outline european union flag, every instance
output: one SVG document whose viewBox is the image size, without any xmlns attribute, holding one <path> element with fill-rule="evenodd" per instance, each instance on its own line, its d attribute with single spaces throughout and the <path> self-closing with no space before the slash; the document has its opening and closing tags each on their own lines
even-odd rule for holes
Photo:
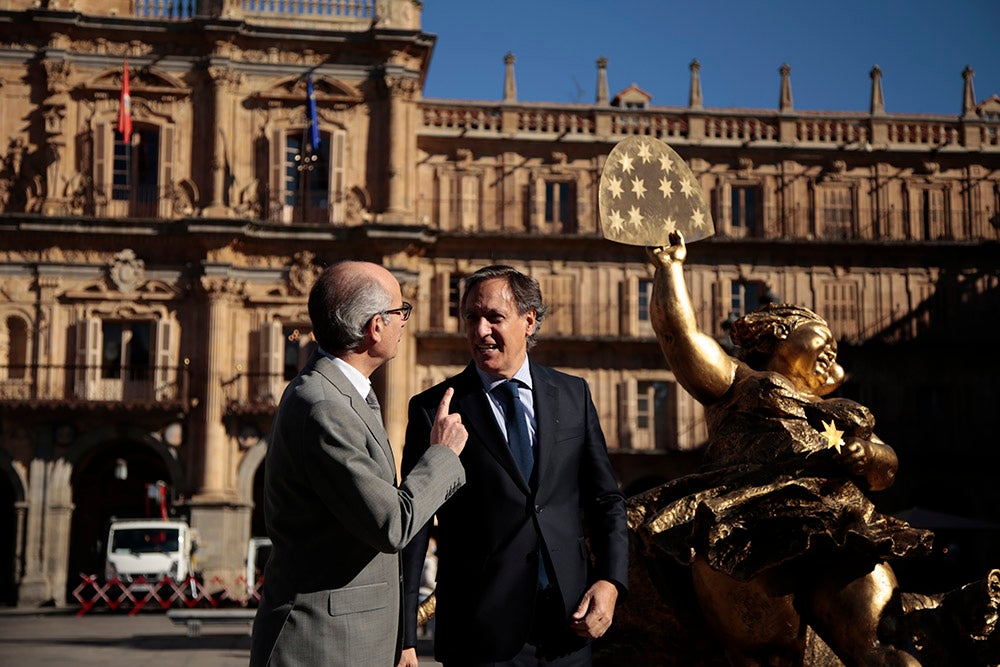
<svg viewBox="0 0 1000 667">
<path fill-rule="evenodd" d="M 307 75 L 307 105 L 309 126 L 308 143 L 307 145 L 310 152 L 314 152 L 318 151 L 320 144 L 320 135 L 313 82 L 311 75 Z"/>
</svg>

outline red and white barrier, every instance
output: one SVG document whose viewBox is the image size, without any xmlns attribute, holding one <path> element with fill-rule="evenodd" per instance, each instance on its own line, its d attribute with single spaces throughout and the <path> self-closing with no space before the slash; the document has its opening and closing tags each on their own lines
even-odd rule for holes
<svg viewBox="0 0 1000 667">
<path fill-rule="evenodd" d="M 216 575 L 208 584 L 214 592 L 210 592 L 203 582 L 192 576 L 178 583 L 169 577 L 164 577 L 154 583 L 139 577 L 127 584 L 117 577 L 102 583 L 96 575 L 81 574 L 81 582 L 71 593 L 81 605 L 76 615 L 80 618 L 96 607 L 104 605 L 114 612 L 123 607 L 129 609 L 129 615 L 134 616 L 152 601 L 162 609 L 173 607 L 193 608 L 198 607 L 238 606 L 245 607 L 259 604 L 262 577 L 249 591 L 245 577 L 240 576 L 229 584 Z"/>
</svg>

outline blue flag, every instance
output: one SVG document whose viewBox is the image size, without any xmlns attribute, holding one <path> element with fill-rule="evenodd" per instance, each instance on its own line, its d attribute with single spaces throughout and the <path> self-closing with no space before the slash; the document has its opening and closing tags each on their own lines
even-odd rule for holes
<svg viewBox="0 0 1000 667">
<path fill-rule="evenodd" d="M 320 144 L 320 135 L 313 82 L 311 75 L 307 75 L 307 96 L 309 129 L 308 140 L 308 147 L 311 152 L 318 152 Z"/>
</svg>

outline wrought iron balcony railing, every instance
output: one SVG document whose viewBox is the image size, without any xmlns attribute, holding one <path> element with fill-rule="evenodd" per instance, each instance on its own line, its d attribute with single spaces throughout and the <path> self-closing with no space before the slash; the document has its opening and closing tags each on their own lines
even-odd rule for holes
<svg viewBox="0 0 1000 667">
<path fill-rule="evenodd" d="M 186 364 L 178 366 L 149 366 L 44 365 L 8 365 L 0 367 L 0 402 L 59 403 L 113 403 L 130 406 L 162 404 L 181 408 L 189 404 L 190 367 Z"/>
</svg>

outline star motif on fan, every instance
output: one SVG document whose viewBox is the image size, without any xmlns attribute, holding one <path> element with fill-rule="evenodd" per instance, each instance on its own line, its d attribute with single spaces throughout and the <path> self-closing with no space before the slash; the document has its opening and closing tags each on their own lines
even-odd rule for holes
<svg viewBox="0 0 1000 667">
<path fill-rule="evenodd" d="M 672 231 L 676 229 L 677 225 L 676 221 L 674 220 L 673 216 L 667 216 L 664 223 L 668 231 Z"/>
<path fill-rule="evenodd" d="M 643 180 L 639 178 L 635 178 L 632 182 L 632 186 L 631 191 L 636 195 L 637 199 L 643 199 L 646 191 Z"/>
<path fill-rule="evenodd" d="M 628 214 L 629 218 L 628 219 L 629 224 L 636 227 L 641 227 L 643 223 L 643 220 L 640 209 L 636 206 L 633 206 L 629 209 Z"/>
<path fill-rule="evenodd" d="M 686 177 L 681 180 L 680 185 L 682 193 L 687 196 L 692 196 L 694 193 L 694 189 L 692 181 Z"/>
<path fill-rule="evenodd" d="M 701 210 L 694 210 L 691 220 L 694 227 L 699 229 L 703 227 L 705 223 L 705 219 L 703 214 Z"/>
<path fill-rule="evenodd" d="M 647 143 L 642 143 L 639 148 L 637 154 L 638 157 L 641 158 L 644 164 L 649 162 L 652 158 L 650 147 Z"/>
<path fill-rule="evenodd" d="M 623 172 L 630 173 L 633 169 L 633 158 L 627 154 L 623 154 L 621 159 L 622 167 Z"/>
<path fill-rule="evenodd" d="M 608 190 L 611 194 L 613 198 L 617 199 L 621 197 L 623 191 L 621 179 L 617 178 L 611 175 L 608 179 Z"/>
<path fill-rule="evenodd" d="M 665 177 L 660 179 L 660 184 L 658 189 L 662 192 L 664 198 L 668 199 L 672 196 L 673 192 L 673 186 L 669 179 Z"/>
<path fill-rule="evenodd" d="M 617 210 L 611 210 L 608 216 L 608 221 L 611 226 L 611 229 L 616 232 L 621 230 L 623 227 L 624 220 L 620 214 Z"/>
<path fill-rule="evenodd" d="M 670 174 L 673 169 L 673 164 L 671 159 L 669 155 L 664 154 L 660 156 L 659 161 L 661 170 L 666 174 Z"/>
</svg>

